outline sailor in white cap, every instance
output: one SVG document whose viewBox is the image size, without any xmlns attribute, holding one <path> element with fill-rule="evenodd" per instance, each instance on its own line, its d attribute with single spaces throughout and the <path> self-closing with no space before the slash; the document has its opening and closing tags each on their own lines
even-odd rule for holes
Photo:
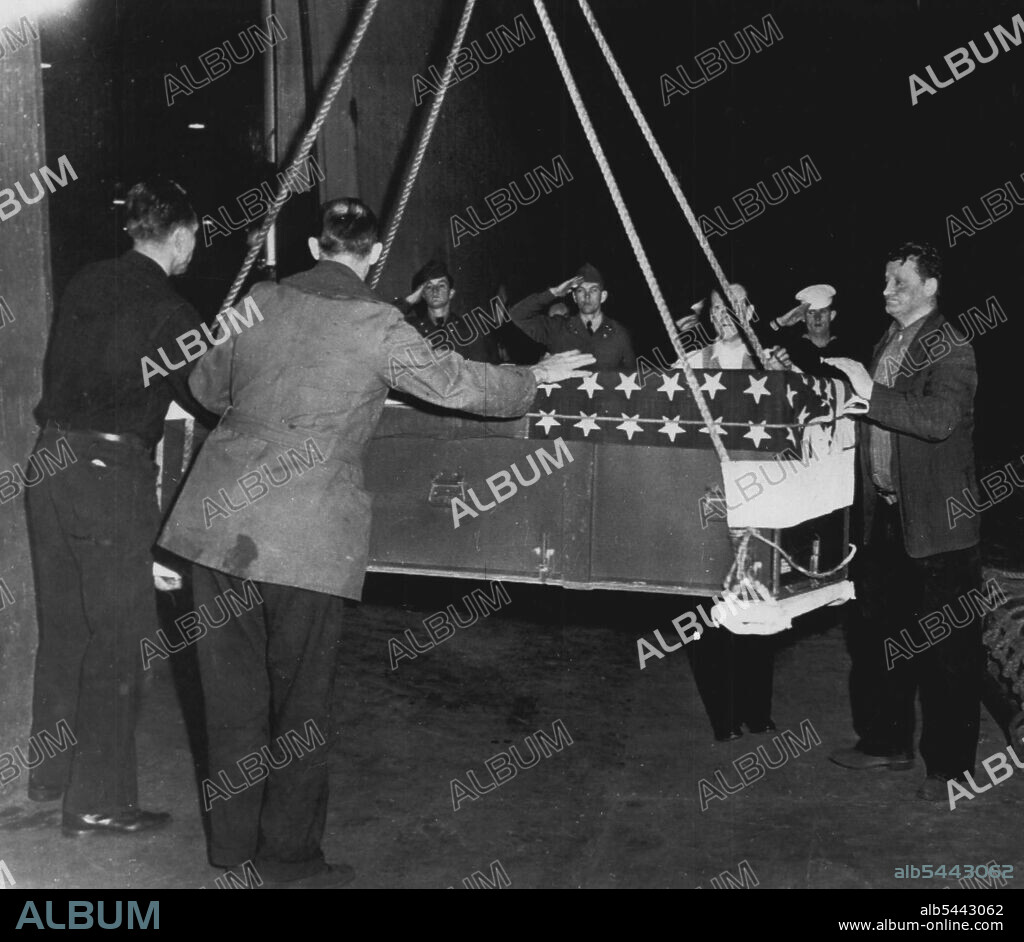
<svg viewBox="0 0 1024 942">
<path fill-rule="evenodd" d="M 832 334 L 831 325 L 836 315 L 833 302 L 836 292 L 835 288 L 827 284 L 819 284 L 806 287 L 795 295 L 800 304 L 785 315 L 771 322 L 770 326 L 774 329 L 802 322 L 806 328 L 803 334 L 783 341 L 793 363 L 804 372 L 816 375 L 842 376 L 821 361 L 823 356 L 835 356 L 840 346 L 838 338 Z"/>
</svg>

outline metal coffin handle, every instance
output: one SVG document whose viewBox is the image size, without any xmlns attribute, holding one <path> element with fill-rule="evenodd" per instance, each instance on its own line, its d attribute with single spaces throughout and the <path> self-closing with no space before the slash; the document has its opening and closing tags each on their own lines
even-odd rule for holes
<svg viewBox="0 0 1024 942">
<path fill-rule="evenodd" d="M 465 476 L 464 472 L 460 469 L 453 472 L 438 472 L 433 476 L 428 496 L 428 503 L 433 506 L 450 508 L 453 499 L 458 498 L 464 501 L 466 497 Z"/>
</svg>

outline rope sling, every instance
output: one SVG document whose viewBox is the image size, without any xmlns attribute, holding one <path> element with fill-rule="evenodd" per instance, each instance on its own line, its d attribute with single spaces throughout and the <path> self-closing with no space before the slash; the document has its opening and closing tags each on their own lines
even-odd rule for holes
<svg viewBox="0 0 1024 942">
<path fill-rule="evenodd" d="M 658 143 L 593 15 L 587 0 L 578 0 L 581 10 L 638 125 L 665 179 L 677 201 L 724 293 L 739 316 L 736 319 L 762 366 L 767 366 L 767 356 L 750 323 L 745 300 L 736 295 L 715 255 Z"/>
<path fill-rule="evenodd" d="M 588 113 L 542 0 L 533 2 L 567 90 L 658 311 L 719 461 L 724 465 L 731 461 L 716 429 L 716 423 L 679 340 L 678 334 L 649 260 Z M 763 367 L 768 357 L 752 328 L 747 309 L 748 302 L 733 290 L 662 151 L 591 11 L 587 0 L 579 0 L 580 8 L 624 98 L 712 270 L 736 314 L 735 319 Z M 289 184 L 299 165 L 308 157 L 353 62 L 380 0 L 368 0 L 347 50 L 337 68 L 312 123 L 285 174 L 279 190 L 220 309 L 223 315 L 234 304 L 290 191 Z M 371 287 L 376 287 L 398 232 L 454 73 L 455 61 L 467 31 L 476 0 L 467 0 L 443 75 L 406 175 L 384 242 L 382 252 L 371 277 Z M 725 582 L 727 587 L 733 579 L 744 594 L 763 591 L 757 581 L 752 582 L 746 568 L 747 549 L 751 536 L 776 548 L 803 574 L 823 577 L 837 572 L 849 562 L 849 557 L 828 573 L 810 573 L 798 566 L 781 548 L 750 527 L 729 531 L 734 540 L 739 540 L 736 557 Z"/>
<path fill-rule="evenodd" d="M 598 164 L 637 261 L 641 269 L 674 349 L 680 360 L 688 388 L 693 396 L 720 462 L 726 463 L 730 460 L 716 430 L 716 424 L 679 341 L 672 319 L 654 273 L 596 133 L 547 12 L 542 0 L 533 0 L 536 10 L 590 147 Z"/>
<path fill-rule="evenodd" d="M 467 0 L 447 64 L 443 75 L 440 89 L 433 101 L 429 115 L 420 139 L 384 242 L 382 252 L 376 264 L 370 280 L 371 287 L 376 288 L 397 233 L 409 200 L 441 109 L 454 70 L 456 57 L 461 48 L 475 4 L 476 0 Z"/>
<path fill-rule="evenodd" d="M 279 213 L 291 194 L 289 185 L 297 168 L 310 154 L 321 129 L 340 90 L 380 0 L 368 0 L 352 38 L 349 48 L 338 66 L 310 127 L 300 144 L 299 149 L 280 183 L 277 195 L 244 259 L 241 268 L 229 289 L 220 311 L 221 315 L 226 314 L 236 300 L 248 276 Z"/>
</svg>

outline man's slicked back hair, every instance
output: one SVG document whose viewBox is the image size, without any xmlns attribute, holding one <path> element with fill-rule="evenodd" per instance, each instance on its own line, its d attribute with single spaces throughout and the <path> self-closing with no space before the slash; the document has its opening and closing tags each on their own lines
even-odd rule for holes
<svg viewBox="0 0 1024 942">
<path fill-rule="evenodd" d="M 136 183 L 130 190 L 126 199 L 126 230 L 131 238 L 136 242 L 163 241 L 179 226 L 195 226 L 198 222 L 196 213 L 185 190 L 173 180 L 158 176 Z"/>
<path fill-rule="evenodd" d="M 357 198 L 340 198 L 324 203 L 322 209 L 322 226 L 319 244 L 322 251 L 331 256 L 345 254 L 361 258 L 369 254 L 378 239 L 378 221 L 374 212 Z"/>
</svg>

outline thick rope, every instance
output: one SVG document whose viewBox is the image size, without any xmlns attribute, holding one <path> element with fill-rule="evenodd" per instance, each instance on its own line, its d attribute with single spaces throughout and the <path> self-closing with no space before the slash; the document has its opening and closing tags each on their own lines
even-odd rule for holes
<svg viewBox="0 0 1024 942">
<path fill-rule="evenodd" d="M 275 199 L 261 226 L 256 238 L 250 247 L 240 270 L 229 290 L 220 313 L 225 314 L 235 302 L 245 282 L 282 207 L 291 195 L 290 184 L 295 170 L 308 156 L 340 90 L 371 20 L 379 0 L 368 0 L 359 23 L 354 33 L 348 49 L 337 69 L 312 124 L 303 139 L 296 155 L 288 169 Z"/>
<path fill-rule="evenodd" d="M 418 143 L 417 149 L 386 236 L 381 254 L 376 264 L 370 280 L 371 287 L 376 288 L 395 239 L 419 172 L 453 74 L 456 58 L 465 37 L 476 0 L 467 0 L 451 53 L 448 58 L 443 75 L 440 89 L 434 98 L 428 118 Z"/>
<path fill-rule="evenodd" d="M 715 429 L 715 424 L 698 383 L 682 349 L 669 311 L 641 242 L 575 82 L 542 0 L 534 0 L 534 4 L 566 86 L 591 149 L 599 166 L 638 263 L 643 273 L 676 354 L 680 360 L 689 390 L 694 398 L 720 461 L 724 463 L 730 460 Z"/>
<path fill-rule="evenodd" d="M 850 563 L 856 554 L 858 547 L 849 543 L 849 552 L 845 558 L 833 568 L 827 570 L 811 571 L 799 565 L 780 545 L 763 536 L 757 529 L 749 529 L 749 534 L 754 538 L 777 550 L 793 569 L 805 576 L 817 579 L 830 577 L 838 573 Z"/>
<path fill-rule="evenodd" d="M 746 309 L 747 302 L 735 296 L 725 273 L 718 261 L 658 143 L 593 15 L 587 0 L 578 0 L 581 9 L 626 101 L 666 180 L 686 218 L 724 292 L 724 297 L 728 298 L 737 314 L 736 321 L 746 335 L 755 354 L 763 366 L 767 366 L 767 356 L 749 321 L 749 313 Z"/>
</svg>

